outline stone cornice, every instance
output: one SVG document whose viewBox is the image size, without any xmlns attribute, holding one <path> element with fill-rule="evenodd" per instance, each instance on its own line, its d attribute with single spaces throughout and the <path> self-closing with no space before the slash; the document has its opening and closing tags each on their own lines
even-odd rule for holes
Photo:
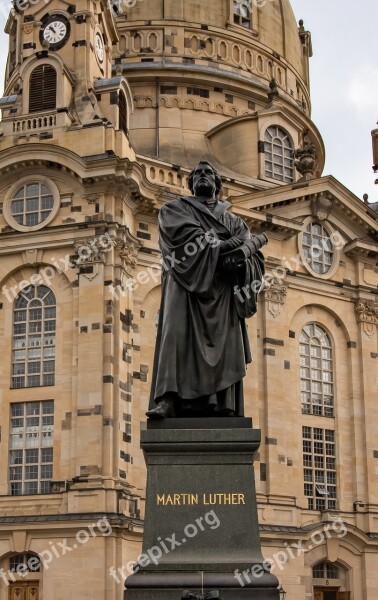
<svg viewBox="0 0 378 600">
<path fill-rule="evenodd" d="M 378 232 L 378 215 L 361 200 L 346 188 L 332 176 L 326 176 L 306 182 L 282 186 L 278 186 L 273 189 L 255 192 L 232 198 L 233 204 L 244 208 L 252 208 L 257 211 L 262 211 L 277 210 L 280 205 L 285 205 L 293 204 L 305 201 L 312 201 L 317 198 L 325 197 L 332 202 L 332 209 L 337 209 L 342 212 L 351 220 L 364 227 L 371 232 Z"/>
<path fill-rule="evenodd" d="M 234 213 L 242 218 L 252 230 L 272 231 L 280 239 L 286 240 L 298 234 L 302 231 L 302 225 L 291 220 L 280 217 L 267 214 L 250 209 L 249 211 L 236 205 L 230 207 L 230 212 Z"/>
<path fill-rule="evenodd" d="M 345 246 L 343 250 L 346 255 L 355 258 L 378 258 L 378 244 L 371 243 L 359 240 L 354 240 Z"/>
</svg>

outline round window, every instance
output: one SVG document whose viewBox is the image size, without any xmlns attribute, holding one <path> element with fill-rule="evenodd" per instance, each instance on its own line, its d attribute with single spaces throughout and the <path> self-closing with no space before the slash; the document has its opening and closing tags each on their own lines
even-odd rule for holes
<svg viewBox="0 0 378 600">
<path fill-rule="evenodd" d="M 304 257 L 307 264 L 314 273 L 322 275 L 328 273 L 333 265 L 334 249 L 330 234 L 324 225 L 312 222 L 308 224 L 303 233 L 302 246 Z"/>
<path fill-rule="evenodd" d="M 45 226 L 54 219 L 59 209 L 60 201 L 59 191 L 54 182 L 46 178 L 42 177 L 38 180 L 34 177 L 26 177 L 12 186 L 7 195 L 4 205 L 4 216 L 11 227 L 19 231 L 24 231 L 37 230 Z"/>
<path fill-rule="evenodd" d="M 41 223 L 49 217 L 54 207 L 54 200 L 53 193 L 47 185 L 36 182 L 23 185 L 15 194 L 11 202 L 11 213 L 16 222 L 21 225 L 28 227 L 32 227 Z"/>
</svg>

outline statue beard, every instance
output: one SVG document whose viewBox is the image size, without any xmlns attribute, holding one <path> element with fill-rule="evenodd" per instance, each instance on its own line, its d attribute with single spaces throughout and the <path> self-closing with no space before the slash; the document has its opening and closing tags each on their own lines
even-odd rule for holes
<svg viewBox="0 0 378 600">
<path fill-rule="evenodd" d="M 197 185 L 194 191 L 194 195 L 200 197 L 211 198 L 215 197 L 216 189 L 215 185 L 214 187 L 210 182 L 202 182 L 198 184 Z"/>
</svg>

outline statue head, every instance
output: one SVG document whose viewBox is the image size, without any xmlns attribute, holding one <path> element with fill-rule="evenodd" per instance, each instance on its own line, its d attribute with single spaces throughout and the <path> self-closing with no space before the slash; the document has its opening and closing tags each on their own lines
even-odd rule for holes
<svg viewBox="0 0 378 600">
<path fill-rule="evenodd" d="M 189 176 L 189 188 L 193 195 L 207 197 L 214 197 L 218 194 L 222 187 L 222 181 L 220 175 L 212 165 L 207 161 L 200 161 L 192 171 Z"/>
</svg>

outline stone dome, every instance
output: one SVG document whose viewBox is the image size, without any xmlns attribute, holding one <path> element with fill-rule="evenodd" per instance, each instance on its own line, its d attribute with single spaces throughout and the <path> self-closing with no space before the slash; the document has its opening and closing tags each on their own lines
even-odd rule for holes
<svg viewBox="0 0 378 600">
<path fill-rule="evenodd" d="M 167 21 L 174 21 L 184 27 L 189 26 L 194 29 L 217 28 L 228 31 L 232 30 L 234 24 L 233 6 L 252 6 L 251 27 L 240 28 L 244 36 L 248 36 L 252 40 L 263 45 L 272 52 L 276 53 L 293 67 L 301 77 L 305 78 L 306 74 L 303 68 L 303 49 L 296 20 L 289 0 L 234 0 L 209 0 L 205 2 L 197 0 L 132 0 L 119 0 L 121 9 L 125 11 L 123 15 L 121 11 L 119 25 L 143 22 L 147 25 Z M 134 2 L 134 6 L 126 7 Z"/>
<path fill-rule="evenodd" d="M 253 161 L 250 144 L 248 151 L 250 158 L 241 170 L 244 175 L 257 173 L 257 148 L 269 120 L 276 111 L 286 112 L 288 123 L 286 129 L 295 149 L 303 140 L 303 132 L 308 131 L 311 142 L 317 147 L 320 169 L 324 163 L 324 149 L 320 135 L 310 118 L 311 108 L 309 89 L 309 58 L 311 54 L 311 37 L 302 24 L 298 26 L 289 0 L 161 0 L 133 0 L 133 6 L 127 7 L 129 0 L 117 0 L 119 12 L 117 23 L 120 37 L 116 70 L 123 73 L 130 83 L 134 96 L 136 110 L 131 119 L 130 133 L 133 144 L 139 153 L 156 156 L 172 163 L 187 165 L 206 155 L 213 159 L 221 144 L 240 134 L 241 128 L 253 143 Z M 220 132 L 218 127 L 250 116 L 253 121 L 257 114 L 259 119 L 242 126 L 238 123 L 235 129 Z M 282 116 L 271 122 L 282 126 Z M 237 152 L 245 152 L 247 147 L 239 147 Z"/>
<path fill-rule="evenodd" d="M 261 12 L 259 23 L 259 39 L 261 43 L 280 55 L 300 73 L 303 79 L 306 79 L 306 73 L 304 69 L 303 52 L 303 47 L 299 33 L 298 25 L 292 8 L 289 0 L 268 0 Z"/>
</svg>

